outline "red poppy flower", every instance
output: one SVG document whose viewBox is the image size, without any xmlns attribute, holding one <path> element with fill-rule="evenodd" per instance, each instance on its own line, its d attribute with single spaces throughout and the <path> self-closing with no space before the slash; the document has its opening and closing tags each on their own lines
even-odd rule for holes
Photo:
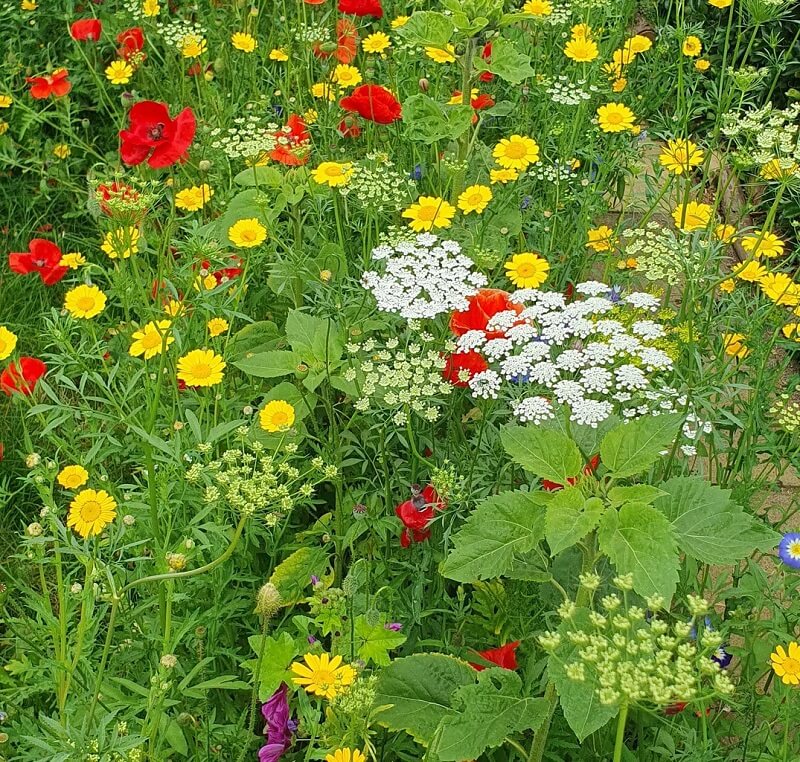
<svg viewBox="0 0 800 762">
<path fill-rule="evenodd" d="M 497 289 L 481 289 L 478 293 L 468 299 L 469 305 L 468 310 L 452 312 L 450 323 L 450 330 L 458 337 L 471 330 L 478 330 L 485 331 L 487 339 L 504 337 L 504 331 L 486 331 L 489 321 L 495 314 L 506 311 L 521 312 L 523 308 L 520 304 L 510 302 L 508 292 Z"/>
<path fill-rule="evenodd" d="M 315 42 L 312 46 L 312 50 L 315 56 L 325 59 L 333 55 L 341 64 L 350 64 L 355 59 L 357 51 L 358 37 L 357 28 L 350 19 L 338 19 L 336 25 L 337 45 L 336 49 L 331 51 L 323 49 L 323 44 L 319 42 Z"/>
<path fill-rule="evenodd" d="M 520 641 L 514 641 L 503 646 L 476 652 L 484 659 L 504 669 L 513 670 L 517 669 L 516 650 L 520 646 Z M 483 671 L 486 666 L 470 662 L 470 664 L 476 671 Z"/>
<path fill-rule="evenodd" d="M 464 387 L 468 386 L 468 382 L 474 375 L 487 369 L 488 364 L 481 354 L 475 351 L 451 354 L 447 358 L 447 362 L 442 372 L 443 378 L 455 386 Z M 469 377 L 467 381 L 461 380 L 459 376 L 461 371 L 468 371 Z"/>
<path fill-rule="evenodd" d="M 38 380 L 45 374 L 47 369 L 45 363 L 38 359 L 30 357 L 20 357 L 18 363 L 12 362 L 0 375 L 0 388 L 6 395 L 11 396 L 15 391 L 27 396 L 31 394 Z"/>
<path fill-rule="evenodd" d="M 274 134 L 279 143 L 270 154 L 271 159 L 288 166 L 300 166 L 306 164 L 310 157 L 310 136 L 305 123 L 299 116 L 293 114 L 288 117 L 286 128 Z"/>
<path fill-rule="evenodd" d="M 196 129 L 196 120 L 191 108 L 186 108 L 178 114 L 175 119 L 171 119 L 166 104 L 153 101 L 140 101 L 131 108 L 129 114 L 130 129 L 120 131 L 122 161 L 129 165 L 137 165 L 146 160 L 149 166 L 153 168 L 167 167 L 185 158 L 187 151 L 193 140 Z"/>
<path fill-rule="evenodd" d="M 492 42 L 487 42 L 481 53 L 481 57 L 488 63 L 491 63 L 492 47 Z M 492 80 L 495 76 L 490 72 L 486 71 L 479 74 L 479 80 L 483 82 L 487 82 Z"/>
<path fill-rule="evenodd" d="M 319 5 L 325 2 L 325 0 L 304 0 L 305 3 L 311 5 Z"/>
<path fill-rule="evenodd" d="M 379 0 L 339 0 L 338 5 L 338 10 L 342 13 L 357 16 L 372 16 L 378 19 L 382 18 L 383 14 L 383 10 L 380 4 Z"/>
<path fill-rule="evenodd" d="M 402 111 L 401 105 L 389 91 L 378 85 L 360 85 L 353 90 L 351 94 L 340 101 L 340 105 L 344 110 L 356 112 L 363 118 L 381 124 L 389 124 L 401 118 Z"/>
<path fill-rule="evenodd" d="M 99 19 L 89 18 L 74 21 L 70 26 L 70 36 L 77 41 L 99 41 L 102 31 L 102 24 Z"/>
<path fill-rule="evenodd" d="M 122 31 L 117 35 L 116 40 L 120 45 L 117 51 L 118 55 L 126 60 L 135 54 L 140 52 L 144 45 L 144 36 L 141 27 L 134 27 Z"/>
<path fill-rule="evenodd" d="M 217 285 L 227 282 L 239 276 L 243 271 L 242 267 L 237 266 L 222 268 L 216 271 L 210 272 L 211 264 L 209 260 L 203 260 L 200 265 L 202 269 L 215 278 Z M 230 259 L 233 264 L 238 265 L 242 264 L 242 260 L 237 255 L 232 255 Z"/>
<path fill-rule="evenodd" d="M 475 97 L 471 98 L 470 104 L 474 110 L 492 107 L 495 103 L 493 99 L 489 94 L 480 94 Z M 458 90 L 453 92 L 453 98 L 461 98 L 462 93 Z"/>
<path fill-rule="evenodd" d="M 9 253 L 9 266 L 12 271 L 21 274 L 38 273 L 43 283 L 48 286 L 52 285 L 61 280 L 68 271 L 68 268 L 59 265 L 62 253 L 58 246 L 45 239 L 35 238 L 30 241 L 28 252 L 16 253 Z"/>
<path fill-rule="evenodd" d="M 337 130 L 343 138 L 356 138 L 360 136 L 361 130 L 356 117 L 352 116 L 346 116 L 340 123 Z"/>
<path fill-rule="evenodd" d="M 60 68 L 47 75 L 26 78 L 26 82 L 31 85 L 30 92 L 31 96 L 35 99 L 45 99 L 51 96 L 58 97 L 62 97 L 66 95 L 70 92 L 72 86 L 68 79 L 68 70 L 65 68 Z"/>
<path fill-rule="evenodd" d="M 591 475 L 598 467 L 600 460 L 599 454 L 595 454 L 589 461 L 583 469 L 583 475 Z M 546 479 L 542 479 L 542 488 L 547 491 L 557 491 L 563 489 L 564 485 L 562 484 L 553 482 Z M 572 487 L 576 482 L 578 477 L 568 477 L 567 482 Z"/>
<path fill-rule="evenodd" d="M 401 547 L 406 548 L 410 546 L 411 542 L 422 542 L 430 538 L 430 530 L 428 526 L 433 519 L 436 510 L 444 510 L 445 505 L 432 485 L 428 485 L 421 491 L 418 485 L 411 485 L 412 498 L 396 506 L 395 513 L 404 525 L 400 539 Z"/>
</svg>

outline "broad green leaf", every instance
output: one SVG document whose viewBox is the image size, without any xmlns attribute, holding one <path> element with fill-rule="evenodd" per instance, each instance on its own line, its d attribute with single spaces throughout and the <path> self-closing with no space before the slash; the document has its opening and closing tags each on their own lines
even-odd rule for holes
<svg viewBox="0 0 800 762">
<path fill-rule="evenodd" d="M 283 179 L 282 173 L 273 167 L 265 166 L 255 166 L 241 171 L 234 178 L 234 182 L 238 185 L 247 187 L 252 186 L 264 186 L 276 188 L 281 186 Z"/>
<path fill-rule="evenodd" d="M 614 509 L 607 510 L 601 519 L 598 535 L 600 549 L 612 560 L 619 574 L 633 573 L 634 590 L 643 597 L 661 595 L 668 604 L 674 594 L 678 580 L 679 557 L 672 530 L 665 516 L 653 507 L 644 503 L 628 502 L 618 512 Z"/>
<path fill-rule="evenodd" d="M 596 527 L 604 511 L 604 503 L 595 497 L 585 500 L 580 490 L 572 486 L 555 493 L 547 505 L 545 528 L 545 534 L 552 556 L 575 544 Z"/>
<path fill-rule="evenodd" d="M 491 668 L 478 673 L 478 683 L 458 688 L 453 698 L 454 705 L 460 712 L 455 715 L 447 715 L 442 719 L 431 750 L 441 762 L 454 762 L 479 758 L 486 750 L 500 745 L 508 735 L 538 728 L 547 714 L 548 703 L 545 699 L 522 696 L 522 680 L 515 672 L 499 668 Z"/>
<path fill-rule="evenodd" d="M 626 422 L 615 428 L 604 437 L 600 445 L 601 462 L 608 468 L 614 478 L 624 478 L 644 472 L 659 458 L 660 454 L 674 442 L 683 419 L 683 414 L 672 413 L 655 416 L 648 416 Z"/>
<path fill-rule="evenodd" d="M 500 37 L 493 40 L 491 58 L 488 62 L 483 59 L 476 60 L 476 65 L 480 70 L 489 71 L 504 80 L 513 84 L 518 84 L 536 73 L 531 66 L 531 60 L 529 56 L 521 52 L 514 43 L 504 38 Z"/>
<path fill-rule="evenodd" d="M 277 349 L 282 336 L 276 324 L 270 321 L 259 321 L 246 326 L 233 335 L 228 345 L 227 355 L 234 361 L 242 359 L 249 353 L 255 353 Z"/>
<path fill-rule="evenodd" d="M 642 484 L 643 485 L 623 486 L 614 487 L 608 491 L 609 505 L 617 507 L 627 502 L 642 502 L 647 504 L 651 504 L 659 497 L 665 494 L 662 490 L 650 485 Z"/>
<path fill-rule="evenodd" d="M 167 714 L 163 714 L 161 721 L 161 732 L 172 750 L 184 757 L 188 756 L 188 745 L 183 730 L 176 720 L 168 718 Z"/>
<path fill-rule="evenodd" d="M 730 564 L 750 555 L 756 549 L 768 551 L 775 547 L 781 539 L 781 535 L 744 511 L 741 506 L 731 501 L 731 492 L 712 485 L 700 477 L 676 477 L 662 484 L 663 492 L 654 506 L 663 513 L 669 521 L 681 551 L 702 562 L 713 564 Z"/>
<path fill-rule="evenodd" d="M 286 335 L 293 351 L 301 356 L 303 360 L 312 365 L 318 364 L 323 366 L 340 358 L 343 348 L 338 336 L 338 328 L 332 320 L 311 315 L 298 310 L 291 310 L 288 314 L 285 327 Z"/>
<path fill-rule="evenodd" d="M 605 435 L 620 423 L 619 417 L 611 415 L 595 427 L 576 423 L 570 420 L 570 411 L 563 406 L 554 407 L 555 417 L 541 424 L 545 428 L 554 429 L 563 433 L 573 440 L 581 451 L 586 462 L 599 452 L 599 445 Z"/>
<path fill-rule="evenodd" d="M 294 639 L 286 632 L 282 632 L 278 637 L 258 635 L 249 636 L 248 641 L 252 649 L 256 653 L 256 658 L 243 662 L 243 666 L 255 673 L 258 668 L 258 692 L 260 701 L 266 701 L 280 686 L 282 682 L 291 684 L 292 674 L 289 667 L 300 651 Z M 259 653 L 261 656 L 259 665 Z"/>
<path fill-rule="evenodd" d="M 492 578 L 503 574 L 511 567 L 515 554 L 530 551 L 543 538 L 545 518 L 543 504 L 548 498 L 540 493 L 527 493 L 518 491 L 501 493 L 483 500 L 463 526 L 452 538 L 454 547 L 441 567 L 441 572 L 445 577 L 463 582 Z"/>
<path fill-rule="evenodd" d="M 470 105 L 444 105 L 424 94 L 420 93 L 406 99 L 403 104 L 403 122 L 406 126 L 406 133 L 409 139 L 430 145 L 438 140 L 456 140 L 470 128 L 473 111 Z"/>
<path fill-rule="evenodd" d="M 389 651 L 399 647 L 406 641 L 406 636 L 400 632 L 394 631 L 385 627 L 383 622 L 379 622 L 373 625 L 368 624 L 366 616 L 362 615 L 357 618 L 354 626 L 358 657 L 367 663 L 372 662 L 379 666 L 386 666 L 390 665 Z"/>
<path fill-rule="evenodd" d="M 597 683 L 591 671 L 587 671 L 586 679 L 580 682 L 568 678 L 565 672 L 565 666 L 578 660 L 577 653 L 581 646 L 571 643 L 567 634 L 573 629 L 591 630 L 588 609 L 578 608 L 570 621 L 563 621 L 559 627 L 559 631 L 562 636 L 561 644 L 554 654 L 548 658 L 548 674 L 556 687 L 564 716 L 573 731 L 581 742 L 588 736 L 603 726 L 617 714 L 617 707 L 601 704 L 596 693 Z"/>
<path fill-rule="evenodd" d="M 416 46 L 426 46 L 445 47 L 450 40 L 455 30 L 455 25 L 448 17 L 440 13 L 431 11 L 416 11 L 405 24 L 397 29 L 396 34 Z"/>
<path fill-rule="evenodd" d="M 273 350 L 247 355 L 240 360 L 234 362 L 233 365 L 249 375 L 261 378 L 274 378 L 298 372 L 298 367 L 302 362 L 300 355 L 291 351 Z"/>
<path fill-rule="evenodd" d="M 322 578 L 328 569 L 329 561 L 328 553 L 322 548 L 306 546 L 298 549 L 275 568 L 269 580 L 280 592 L 282 600 L 282 605 L 286 606 L 295 604 L 305 599 L 309 595 L 312 575 Z"/>
<path fill-rule="evenodd" d="M 374 705 L 378 722 L 391 730 L 404 730 L 419 742 L 428 745 L 443 718 L 459 713 L 452 706 L 454 694 L 462 686 L 475 684 L 477 673 L 467 662 L 442 654 L 426 654 L 418 654 L 395 660 L 379 673 Z"/>
<path fill-rule="evenodd" d="M 567 435 L 557 431 L 535 426 L 522 426 L 510 425 L 501 429 L 501 440 L 504 448 L 516 463 L 535 475 L 565 485 L 568 479 L 579 475 L 584 463 L 581 453 L 576 445 Z"/>
</svg>

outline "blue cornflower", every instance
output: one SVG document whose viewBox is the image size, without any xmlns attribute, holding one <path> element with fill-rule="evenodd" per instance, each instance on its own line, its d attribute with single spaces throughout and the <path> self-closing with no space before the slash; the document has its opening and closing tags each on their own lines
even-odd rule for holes
<svg viewBox="0 0 800 762">
<path fill-rule="evenodd" d="M 414 166 L 414 167 L 409 176 L 412 180 L 418 181 L 422 179 L 423 174 L 422 165 L 418 164 Z"/>
<path fill-rule="evenodd" d="M 785 534 L 779 544 L 778 549 L 778 553 L 781 560 L 787 565 L 796 569 L 800 569 L 800 533 L 793 532 Z"/>
</svg>

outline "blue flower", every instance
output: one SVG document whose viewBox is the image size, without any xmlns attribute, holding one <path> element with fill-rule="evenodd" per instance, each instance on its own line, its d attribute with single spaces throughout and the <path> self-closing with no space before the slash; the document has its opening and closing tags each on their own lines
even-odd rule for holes
<svg viewBox="0 0 800 762">
<path fill-rule="evenodd" d="M 782 562 L 795 569 L 800 569 L 800 533 L 793 532 L 785 534 L 779 544 L 778 549 L 778 554 Z"/>
<path fill-rule="evenodd" d="M 409 176 L 412 180 L 418 181 L 422 179 L 423 174 L 422 165 L 418 164 L 414 166 L 414 167 Z"/>
</svg>

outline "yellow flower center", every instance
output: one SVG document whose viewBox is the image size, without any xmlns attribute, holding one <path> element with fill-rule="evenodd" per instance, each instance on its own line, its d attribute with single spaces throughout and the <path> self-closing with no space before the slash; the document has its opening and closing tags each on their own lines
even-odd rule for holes
<svg viewBox="0 0 800 762">
<path fill-rule="evenodd" d="M 330 177 L 337 177 L 342 175 L 343 173 L 342 169 L 340 165 L 331 165 L 325 169 L 325 174 Z"/>
<path fill-rule="evenodd" d="M 82 505 L 80 511 L 82 520 L 88 523 L 96 521 L 101 516 L 102 508 L 100 502 L 93 500 L 89 500 Z"/>
<path fill-rule="evenodd" d="M 790 658 L 788 658 L 783 661 L 781 665 L 786 673 L 800 675 L 800 661 Z"/>
<path fill-rule="evenodd" d="M 611 111 L 607 113 L 606 118 L 607 121 L 612 124 L 620 124 L 623 120 L 623 115 L 618 111 Z"/>
<path fill-rule="evenodd" d="M 434 206 L 421 206 L 418 213 L 418 218 L 423 221 L 432 221 L 435 219 L 438 209 Z"/>
<path fill-rule="evenodd" d="M 511 142 L 505 146 L 505 156 L 512 159 L 520 159 L 525 157 L 527 153 L 527 148 L 522 142 Z"/>
<path fill-rule="evenodd" d="M 77 307 L 82 311 L 87 312 L 91 310 L 95 305 L 94 297 L 90 296 L 85 296 L 78 299 L 77 303 Z"/>
<path fill-rule="evenodd" d="M 194 365 L 191 369 L 191 375 L 197 378 L 203 379 L 207 378 L 212 375 L 212 370 L 211 366 L 207 363 L 201 363 Z"/>
<path fill-rule="evenodd" d="M 162 342 L 162 337 L 155 332 L 149 332 L 144 335 L 140 341 L 142 346 L 146 349 L 154 349 L 161 346 Z"/>
<path fill-rule="evenodd" d="M 285 411 L 278 411 L 272 414 L 272 424 L 277 427 L 284 427 L 288 425 L 289 419 L 288 413 Z"/>
<path fill-rule="evenodd" d="M 482 201 L 482 197 L 480 193 L 474 193 L 467 197 L 467 201 L 469 205 L 476 206 L 480 205 Z"/>
<path fill-rule="evenodd" d="M 526 262 L 519 265 L 516 269 L 517 275 L 522 278 L 528 278 L 534 275 L 536 271 L 534 264 L 529 262 Z"/>
</svg>

